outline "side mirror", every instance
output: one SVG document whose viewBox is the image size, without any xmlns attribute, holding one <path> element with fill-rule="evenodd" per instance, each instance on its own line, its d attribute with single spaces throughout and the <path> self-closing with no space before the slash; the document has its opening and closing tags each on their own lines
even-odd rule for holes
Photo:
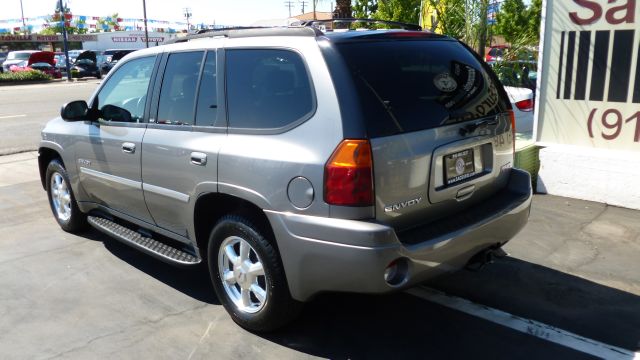
<svg viewBox="0 0 640 360">
<path fill-rule="evenodd" d="M 73 101 L 62 106 L 61 111 L 61 117 L 66 121 L 75 121 L 86 120 L 88 113 L 89 109 L 86 101 L 79 100 L 77 101 Z"/>
<path fill-rule="evenodd" d="M 121 122 L 132 122 L 132 117 L 131 113 L 127 110 L 123 108 L 113 105 L 105 105 L 100 109 L 101 117 L 106 120 L 110 121 Z"/>
</svg>

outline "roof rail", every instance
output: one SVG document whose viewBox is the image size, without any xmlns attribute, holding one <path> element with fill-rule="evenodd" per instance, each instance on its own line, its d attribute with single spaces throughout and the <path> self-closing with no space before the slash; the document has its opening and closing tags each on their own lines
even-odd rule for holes
<svg viewBox="0 0 640 360">
<path fill-rule="evenodd" d="M 206 29 L 198 31 L 198 33 L 172 39 L 165 43 L 169 44 L 187 42 L 191 40 L 206 38 L 221 37 L 235 38 L 248 37 L 271 36 L 303 36 L 316 37 L 324 34 L 319 29 L 310 27 L 304 27 L 295 26 L 291 27 L 232 27 L 217 29 Z"/>
<path fill-rule="evenodd" d="M 423 30 L 421 26 L 414 24 L 393 21 L 373 19 L 363 18 L 344 18 L 342 19 L 316 20 L 311 20 L 303 23 L 304 26 L 311 27 L 317 27 L 317 25 L 329 23 L 336 24 L 349 23 L 347 24 L 358 23 L 383 24 L 398 27 L 405 30 L 419 31 Z"/>
</svg>

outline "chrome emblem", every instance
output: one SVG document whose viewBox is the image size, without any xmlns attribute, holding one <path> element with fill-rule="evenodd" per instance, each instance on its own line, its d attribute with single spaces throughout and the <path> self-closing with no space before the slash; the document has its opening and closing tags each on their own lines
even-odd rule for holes
<svg viewBox="0 0 640 360">
<path fill-rule="evenodd" d="M 405 208 L 416 205 L 420 203 L 422 199 L 422 197 L 418 197 L 420 198 L 417 198 L 405 201 L 395 204 L 387 206 L 384 207 L 384 211 L 387 212 L 391 212 L 398 211 Z"/>
<path fill-rule="evenodd" d="M 81 159 L 81 158 L 77 160 L 78 164 L 82 166 L 89 166 L 91 165 L 91 161 L 86 159 Z"/>
</svg>

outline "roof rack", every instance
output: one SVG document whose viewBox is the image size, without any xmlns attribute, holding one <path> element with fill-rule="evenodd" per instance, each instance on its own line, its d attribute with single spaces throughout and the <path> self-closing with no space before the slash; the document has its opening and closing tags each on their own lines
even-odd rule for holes
<svg viewBox="0 0 640 360">
<path fill-rule="evenodd" d="M 336 24 L 349 23 L 347 24 L 358 23 L 383 24 L 398 27 L 405 30 L 419 31 L 423 30 L 421 26 L 414 24 L 393 21 L 373 19 L 363 18 L 345 18 L 341 19 L 315 20 L 311 20 L 303 23 L 304 26 L 317 28 L 317 25 L 329 23 Z"/>
<path fill-rule="evenodd" d="M 191 40 L 206 38 L 221 37 L 233 38 L 267 36 L 304 36 L 315 37 L 323 34 L 319 29 L 310 27 L 291 26 L 293 27 L 230 27 L 215 29 L 206 29 L 200 30 L 195 34 L 190 34 L 186 36 L 172 39 L 165 43 L 169 44 L 187 42 Z"/>
</svg>

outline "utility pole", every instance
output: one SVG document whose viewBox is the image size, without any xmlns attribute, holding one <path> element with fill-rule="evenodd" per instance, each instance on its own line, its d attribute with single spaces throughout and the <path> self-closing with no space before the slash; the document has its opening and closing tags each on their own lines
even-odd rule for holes
<svg viewBox="0 0 640 360">
<path fill-rule="evenodd" d="M 184 8 L 183 7 L 184 15 L 185 19 L 186 17 L 187 23 L 187 33 L 188 33 L 190 29 L 190 25 L 189 20 L 192 16 L 192 13 L 190 8 L 188 7 Z"/>
<path fill-rule="evenodd" d="M 284 2 L 286 8 L 287 7 L 288 7 L 289 13 L 289 18 L 291 18 L 291 10 L 293 6 L 293 2 L 289 0 Z"/>
<path fill-rule="evenodd" d="M 145 40 L 146 48 L 148 48 L 149 47 L 148 34 L 147 20 L 146 9 L 146 0 L 142 0 L 143 4 L 143 16 L 145 35 Z"/>
<path fill-rule="evenodd" d="M 22 0 L 20 0 L 21 12 L 23 27 L 23 32 L 27 33 L 25 32 L 27 31 L 26 28 L 25 18 L 24 16 L 23 5 Z"/>
<path fill-rule="evenodd" d="M 317 19 L 316 14 L 316 6 L 317 0 L 311 0 L 313 5 L 313 19 L 315 20 Z"/>
<path fill-rule="evenodd" d="M 305 5 L 309 2 L 305 1 L 300 1 L 300 2 L 302 6 L 302 14 L 306 13 L 305 12 Z"/>
<path fill-rule="evenodd" d="M 59 6 L 61 17 L 60 19 L 62 28 L 63 36 L 63 43 L 65 58 L 67 76 L 67 80 L 70 81 L 72 80 L 70 68 L 70 61 L 68 53 L 68 46 L 67 33 L 65 23 L 65 13 L 63 5 L 62 0 L 59 0 Z"/>
</svg>

